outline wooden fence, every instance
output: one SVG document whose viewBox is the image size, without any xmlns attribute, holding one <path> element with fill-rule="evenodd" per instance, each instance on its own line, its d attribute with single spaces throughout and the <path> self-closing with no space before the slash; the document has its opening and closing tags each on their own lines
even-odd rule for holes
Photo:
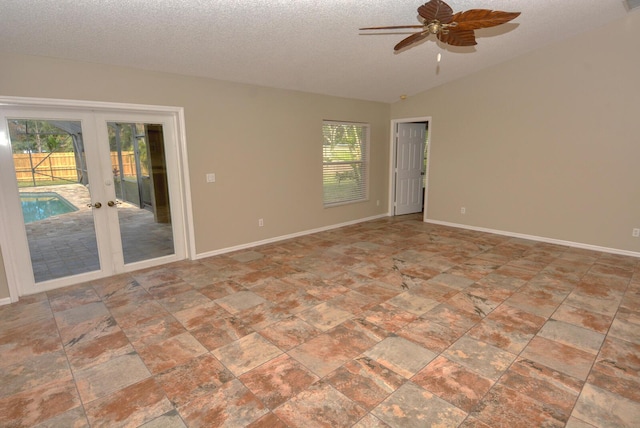
<svg viewBox="0 0 640 428">
<path fill-rule="evenodd" d="M 51 181 L 65 180 L 74 182 L 78 181 L 83 172 L 79 171 L 79 167 L 76 163 L 75 155 L 72 151 L 65 153 L 39 153 L 13 154 L 17 180 L 18 182 Z M 130 176 L 135 176 L 135 157 L 133 151 L 122 151 L 122 157 L 123 163 L 122 167 L 125 177 Z M 111 163 L 115 168 L 119 168 L 118 156 L 118 152 L 111 152 Z"/>
</svg>

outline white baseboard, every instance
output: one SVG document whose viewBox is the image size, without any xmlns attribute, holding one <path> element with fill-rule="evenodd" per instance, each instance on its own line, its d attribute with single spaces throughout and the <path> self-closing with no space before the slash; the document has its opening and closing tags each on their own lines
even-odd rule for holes
<svg viewBox="0 0 640 428">
<path fill-rule="evenodd" d="M 640 252 L 637 252 L 594 245 L 543 237 L 512 232 L 485 228 L 472 226 L 461 224 L 425 219 L 424 222 L 429 223 L 446 226 L 483 232 L 530 240 L 559 245 L 590 250 L 614 254 L 636 257 L 640 257 Z"/>
<path fill-rule="evenodd" d="M 282 241 L 293 238 L 312 234 L 339 228 L 342 227 L 365 222 L 381 218 L 388 217 L 388 213 L 383 214 L 342 223 L 304 231 L 253 242 L 203 253 L 196 254 L 194 258 L 195 260 L 242 250 L 276 242 Z"/>
<path fill-rule="evenodd" d="M 0 299 L 0 306 L 7 305 L 12 303 L 10 297 L 6 297 L 8 298 L 4 298 Z"/>
</svg>

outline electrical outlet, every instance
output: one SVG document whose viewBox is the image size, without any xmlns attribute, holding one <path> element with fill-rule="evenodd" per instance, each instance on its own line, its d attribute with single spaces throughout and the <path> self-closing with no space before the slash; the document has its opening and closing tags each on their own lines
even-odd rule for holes
<svg viewBox="0 0 640 428">
<path fill-rule="evenodd" d="M 460 213 L 462 214 L 466 214 L 466 207 L 461 207 L 460 209 Z"/>
<path fill-rule="evenodd" d="M 640 228 L 635 228 L 633 229 L 632 230 L 632 237 L 638 238 L 639 236 L 640 238 Z"/>
<path fill-rule="evenodd" d="M 261 217 L 259 220 L 258 218 L 258 225 L 259 227 L 263 227 L 264 225 L 264 221 Z"/>
<path fill-rule="evenodd" d="M 206 176 L 206 182 L 211 183 L 216 181 L 215 173 L 207 173 Z"/>
</svg>

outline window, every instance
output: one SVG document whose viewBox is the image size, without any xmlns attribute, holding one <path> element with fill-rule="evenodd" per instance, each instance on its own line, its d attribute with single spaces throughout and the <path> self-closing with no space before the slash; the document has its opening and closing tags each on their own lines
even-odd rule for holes
<svg viewBox="0 0 640 428">
<path fill-rule="evenodd" d="M 368 196 L 368 150 L 369 124 L 342 122 L 323 121 L 323 197 L 324 207 L 329 206 L 366 200 Z"/>
</svg>

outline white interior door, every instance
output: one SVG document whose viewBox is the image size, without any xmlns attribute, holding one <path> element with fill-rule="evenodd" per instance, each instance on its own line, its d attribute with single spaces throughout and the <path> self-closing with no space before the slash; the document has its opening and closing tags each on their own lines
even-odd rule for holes
<svg viewBox="0 0 640 428">
<path fill-rule="evenodd" d="M 426 136 L 426 123 L 399 123 L 397 132 L 396 151 L 395 207 L 395 215 L 400 215 L 421 212 L 423 205 L 423 170 L 424 152 Z"/>
<path fill-rule="evenodd" d="M 17 294 L 25 295 L 185 258 L 186 254 L 178 163 L 175 153 L 177 136 L 171 115 L 115 112 L 93 112 L 76 110 L 3 107 L 0 111 L 0 178 L 3 184 L 0 193 L 2 224 L 0 236 L 5 264 L 11 273 L 8 277 L 17 283 Z M 138 199 L 131 198 L 124 188 L 137 187 Z M 119 134 L 127 140 L 116 143 L 116 129 L 130 131 Z M 124 161 L 127 156 L 134 161 Z"/>
</svg>

